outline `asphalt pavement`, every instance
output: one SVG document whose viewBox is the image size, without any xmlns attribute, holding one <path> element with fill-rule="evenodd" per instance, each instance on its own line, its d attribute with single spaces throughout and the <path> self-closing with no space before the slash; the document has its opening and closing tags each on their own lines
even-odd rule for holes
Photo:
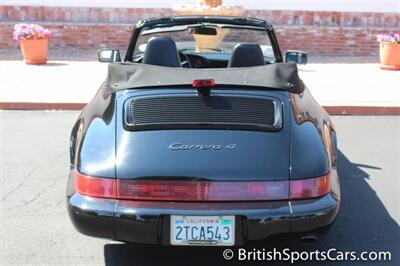
<svg viewBox="0 0 400 266">
<path fill-rule="evenodd" d="M 264 261 L 257 263 L 231 261 L 227 263 L 222 259 L 222 249 L 198 248 L 162 248 L 150 246 L 142 247 L 83 236 L 74 229 L 67 215 L 64 194 L 69 167 L 68 154 L 69 132 L 79 112 L 55 111 L 0 111 L 0 208 L 0 265 L 9 265 L 161 265 L 272 265 Z M 400 265 L 400 137 L 400 116 L 338 116 L 333 118 L 338 132 L 339 151 L 339 171 L 342 187 L 342 204 L 339 216 L 329 235 L 323 237 L 317 242 L 306 244 L 297 241 L 290 243 L 271 243 L 257 247 L 271 249 L 276 245 L 280 248 L 288 247 L 293 251 L 317 250 L 322 251 L 335 248 L 339 251 L 391 251 L 393 261 L 363 263 L 359 265 Z M 352 261 L 324 263 L 316 261 L 302 265 L 358 265 Z"/>
</svg>

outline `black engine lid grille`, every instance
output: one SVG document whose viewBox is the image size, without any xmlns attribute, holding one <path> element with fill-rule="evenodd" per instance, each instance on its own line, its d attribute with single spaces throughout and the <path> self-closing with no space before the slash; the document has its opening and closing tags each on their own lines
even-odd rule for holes
<svg viewBox="0 0 400 266">
<path fill-rule="evenodd" d="M 281 106 L 276 100 L 268 98 L 248 97 L 240 96 L 211 96 L 207 97 L 189 96 L 159 96 L 153 97 L 134 98 L 130 103 L 126 123 L 129 128 L 133 130 L 138 130 L 172 128 L 217 128 L 259 130 L 279 130 L 281 127 Z"/>
</svg>

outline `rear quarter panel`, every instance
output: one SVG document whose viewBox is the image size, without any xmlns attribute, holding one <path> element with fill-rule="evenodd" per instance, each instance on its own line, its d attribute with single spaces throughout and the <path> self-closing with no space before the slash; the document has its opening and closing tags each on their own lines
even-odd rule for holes
<svg viewBox="0 0 400 266">
<path fill-rule="evenodd" d="M 105 88 L 103 83 L 92 101 L 86 106 L 78 117 L 73 127 L 70 138 L 70 165 L 71 173 L 75 169 L 84 174 L 100 177 L 108 177 L 115 178 L 115 127 L 116 115 L 115 95 L 105 93 Z M 70 177 L 67 188 L 67 194 L 70 195 L 74 192 L 73 179 Z"/>
<path fill-rule="evenodd" d="M 315 100 L 307 88 L 300 94 L 290 94 L 290 99 L 292 112 L 291 127 L 291 178 L 295 179 L 321 176 L 327 173 L 331 168 L 336 166 L 336 134 L 334 126 L 327 113 Z"/>
</svg>

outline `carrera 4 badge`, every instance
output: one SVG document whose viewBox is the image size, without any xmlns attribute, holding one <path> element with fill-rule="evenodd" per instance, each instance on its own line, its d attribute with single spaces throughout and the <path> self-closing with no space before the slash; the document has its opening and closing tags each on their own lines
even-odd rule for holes
<svg viewBox="0 0 400 266">
<path fill-rule="evenodd" d="M 237 145 L 235 144 L 222 145 L 220 144 L 186 144 L 178 143 L 174 143 L 169 145 L 169 149 L 172 150 L 217 150 L 215 151 L 222 150 L 233 150 L 235 149 Z"/>
</svg>

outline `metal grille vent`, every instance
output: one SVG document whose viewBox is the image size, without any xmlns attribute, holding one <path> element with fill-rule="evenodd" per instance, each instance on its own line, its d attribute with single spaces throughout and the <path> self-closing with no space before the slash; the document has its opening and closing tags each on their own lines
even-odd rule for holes
<svg viewBox="0 0 400 266">
<path fill-rule="evenodd" d="M 199 96 L 169 96 L 167 97 L 135 98 L 130 102 L 130 113 L 128 119 L 128 125 L 132 127 L 141 127 L 145 126 L 160 127 L 173 127 L 185 128 L 185 126 L 192 127 L 221 127 L 225 128 L 246 127 L 276 128 L 281 116 L 277 117 L 276 102 L 272 99 L 267 98 L 245 97 L 223 96 L 197 97 Z"/>
</svg>

